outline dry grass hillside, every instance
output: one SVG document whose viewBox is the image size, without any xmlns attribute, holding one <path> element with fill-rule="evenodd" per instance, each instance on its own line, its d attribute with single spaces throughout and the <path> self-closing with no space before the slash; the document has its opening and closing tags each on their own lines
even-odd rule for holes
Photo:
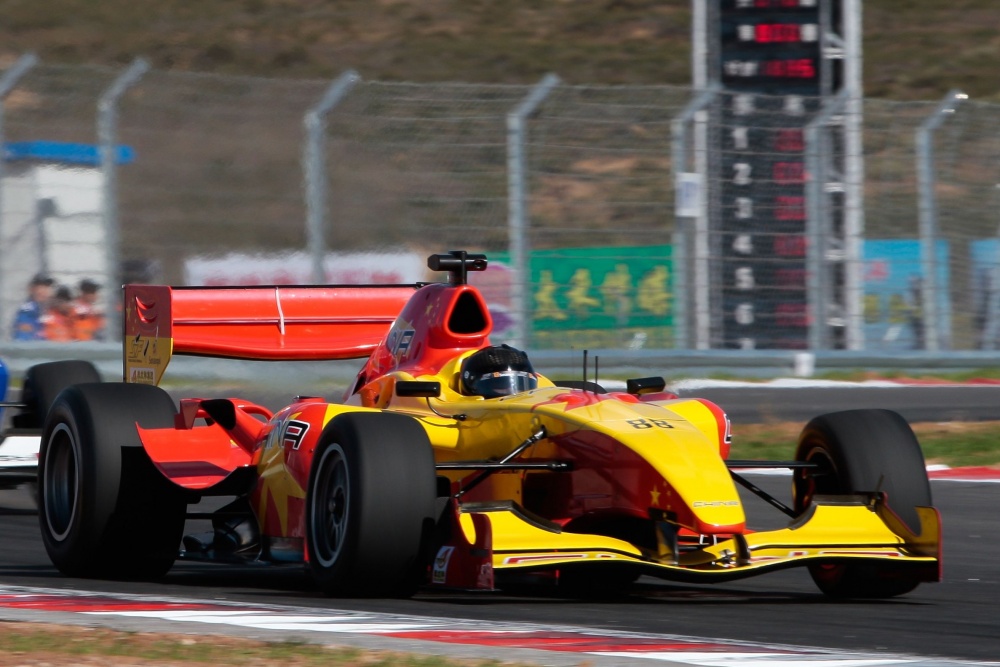
<svg viewBox="0 0 1000 667">
<path fill-rule="evenodd" d="M 20 52 L 35 51 L 48 63 L 118 65 L 142 54 L 159 69 L 302 78 L 329 77 L 353 67 L 370 80 L 530 83 L 552 70 L 569 83 L 686 85 L 690 76 L 690 0 L 241 0 L 99 0 L 0 0 L 0 68 Z M 955 86 L 977 98 L 1000 101 L 1000 83 L 994 73 L 1000 51 L 1000 5 L 994 0 L 864 0 L 865 85 L 868 96 L 898 99 L 936 99 Z"/>
</svg>

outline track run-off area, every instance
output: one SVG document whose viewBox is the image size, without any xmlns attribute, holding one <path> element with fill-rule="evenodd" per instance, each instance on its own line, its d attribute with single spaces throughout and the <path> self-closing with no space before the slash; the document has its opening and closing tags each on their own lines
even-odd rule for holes
<svg viewBox="0 0 1000 667">
<path fill-rule="evenodd" d="M 768 667 L 780 665 L 821 665 L 825 667 L 861 667 L 877 665 L 909 665 L 913 667 L 984 664 L 976 662 L 870 652 L 671 635 L 617 631 L 553 624 L 502 622 L 484 623 L 474 620 L 338 610 L 321 611 L 307 607 L 273 605 L 261 606 L 125 594 L 118 595 L 37 588 L 0 587 L 0 617 L 72 624 L 91 623 L 119 629 L 149 631 L 151 626 L 164 631 L 195 633 L 216 632 L 249 636 L 255 639 L 274 639 L 346 644 L 364 648 L 437 654 L 460 658 L 515 660 L 548 665 L 622 665 L 658 662 L 678 665 Z"/>
</svg>

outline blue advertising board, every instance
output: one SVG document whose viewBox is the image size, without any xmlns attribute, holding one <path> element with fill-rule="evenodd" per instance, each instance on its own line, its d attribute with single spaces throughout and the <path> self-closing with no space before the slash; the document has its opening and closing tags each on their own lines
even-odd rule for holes
<svg viewBox="0 0 1000 667">
<path fill-rule="evenodd" d="M 988 318 L 989 302 L 990 298 L 998 298 L 995 292 L 1000 286 L 1000 240 L 993 238 L 972 241 L 969 245 L 969 251 L 971 263 L 969 281 L 973 311 L 973 326 L 976 336 L 977 348 L 990 349 L 1000 349 L 1000 340 L 995 339 L 1000 335 L 998 328 L 994 323 L 993 340 L 990 345 L 986 345 L 986 329 L 989 325 Z"/>
<path fill-rule="evenodd" d="M 922 306 L 922 282 L 921 241 L 914 239 L 888 239 L 884 240 L 866 240 L 863 245 L 864 325 L 865 349 L 871 351 L 924 349 L 924 318 Z M 949 279 L 948 261 L 949 253 L 948 242 L 941 240 L 936 247 L 938 299 L 937 306 L 939 316 L 950 322 Z"/>
</svg>

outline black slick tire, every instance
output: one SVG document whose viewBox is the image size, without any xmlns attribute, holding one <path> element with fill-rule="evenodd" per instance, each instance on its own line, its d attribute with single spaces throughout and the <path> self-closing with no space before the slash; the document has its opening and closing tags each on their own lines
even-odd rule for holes
<svg viewBox="0 0 1000 667">
<path fill-rule="evenodd" d="M 116 383 L 74 385 L 61 392 L 50 409 L 43 432 L 39 461 L 39 519 L 44 546 L 54 565 L 66 576 L 123 579 L 150 579 L 160 577 L 169 570 L 178 554 L 187 506 L 182 492 L 157 471 L 141 446 L 135 425 L 155 428 L 172 427 L 175 409 L 172 399 L 161 389 L 152 386 Z"/>
<path fill-rule="evenodd" d="M 426 540 L 433 530 L 437 483 L 432 449 L 424 429 L 412 418 L 394 413 L 346 413 L 334 418 L 324 430 L 314 453 L 307 496 L 306 529 L 310 567 L 318 586 L 326 595 L 368 597 L 409 597 L 426 576 Z"/>
<path fill-rule="evenodd" d="M 885 493 L 888 505 L 913 531 L 919 531 L 920 525 L 915 507 L 932 505 L 931 492 L 922 452 L 910 425 L 898 414 L 890 410 L 860 409 L 827 414 L 812 419 L 801 432 L 795 460 L 817 463 L 818 471 L 797 470 L 793 480 L 793 499 L 796 510 L 804 512 L 815 495 L 867 493 L 878 490 Z M 908 592 L 919 584 L 919 580 L 896 569 L 884 567 L 875 562 L 812 564 L 809 569 L 813 579 L 825 594 L 834 598 L 888 598 Z"/>
<path fill-rule="evenodd" d="M 15 427 L 42 429 L 46 415 L 57 397 L 66 387 L 77 384 L 101 382 L 100 374 L 91 362 L 79 360 L 64 360 L 34 365 L 26 371 L 22 386 L 21 401 L 26 407 L 13 420 Z"/>
</svg>

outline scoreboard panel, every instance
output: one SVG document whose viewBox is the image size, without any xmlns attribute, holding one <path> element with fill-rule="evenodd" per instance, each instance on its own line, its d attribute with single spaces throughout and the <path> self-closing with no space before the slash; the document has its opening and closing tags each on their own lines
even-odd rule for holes
<svg viewBox="0 0 1000 667">
<path fill-rule="evenodd" d="M 823 96 L 840 82 L 839 66 L 824 58 L 824 36 L 840 11 L 834 0 L 716 0 L 717 79 L 722 85 L 721 103 L 715 116 L 718 127 L 714 162 L 718 174 L 717 203 L 711 224 L 718 261 L 715 275 L 721 290 L 721 333 L 713 336 L 723 347 L 747 349 L 800 349 L 808 346 L 807 239 L 806 163 L 804 130 L 810 119 L 820 110 Z"/>
<path fill-rule="evenodd" d="M 719 44 L 720 64 L 719 80 L 725 89 L 782 95 L 822 96 L 839 87 L 839 82 L 827 78 L 823 58 L 824 36 L 830 25 L 839 21 L 839 4 L 830 0 L 716 0 L 719 4 L 717 38 Z"/>
<path fill-rule="evenodd" d="M 769 348 L 796 349 L 805 345 L 808 330 L 806 280 L 806 177 L 804 153 L 804 123 L 817 109 L 818 99 L 795 96 L 768 96 L 742 92 L 724 94 L 719 152 L 721 173 L 720 250 L 724 346 L 746 349 Z"/>
</svg>

